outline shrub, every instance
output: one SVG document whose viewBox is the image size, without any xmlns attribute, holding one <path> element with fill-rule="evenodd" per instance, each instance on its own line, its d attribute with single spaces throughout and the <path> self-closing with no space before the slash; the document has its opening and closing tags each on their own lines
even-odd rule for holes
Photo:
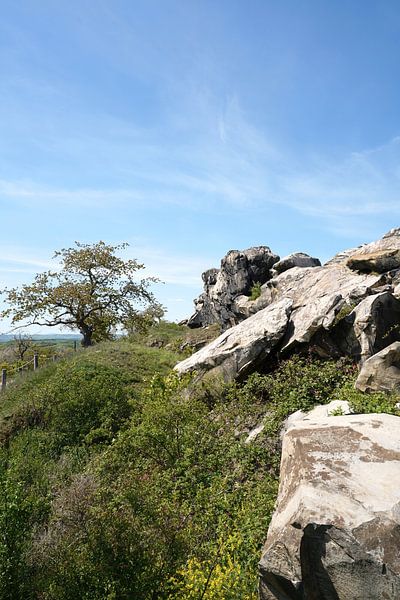
<svg viewBox="0 0 400 600">
<path fill-rule="evenodd" d="M 261 296 L 261 283 L 259 282 L 255 282 L 251 288 L 250 293 L 249 300 L 252 301 L 256 300 L 257 299 Z"/>
<path fill-rule="evenodd" d="M 335 326 L 347 317 L 354 309 L 357 305 L 356 301 L 351 303 L 344 303 L 338 313 L 337 313 L 333 322 L 333 326 Z"/>
<path fill-rule="evenodd" d="M 348 401 L 351 411 L 358 414 L 367 413 L 385 413 L 399 415 L 400 411 L 397 405 L 400 399 L 399 394 L 387 394 L 382 392 L 364 393 L 354 388 L 353 382 L 349 382 L 338 390 L 336 394 L 336 399 Z"/>
<path fill-rule="evenodd" d="M 163 349 L 157 350 L 122 341 L 90 351 L 25 381 L 21 387 L 7 393 L 8 402 L 15 402 L 10 418 L 3 422 L 9 436 L 3 437 L 4 475 L 7 481 L 0 494 L 10 494 L 14 502 L 0 500 L 0 520 L 9 518 L 10 536 L 4 551 L 6 569 L 0 572 L 0 590 L 13 578 L 16 598 L 32 596 L 46 600 L 131 600 L 195 598 L 230 600 L 257 598 L 257 565 L 276 497 L 279 473 L 280 449 L 279 433 L 285 418 L 297 409 L 306 410 L 347 393 L 347 383 L 354 379 L 354 368 L 348 363 L 298 357 L 282 362 L 272 374 L 254 374 L 243 384 L 212 381 L 201 385 L 192 378 L 165 372 L 176 357 Z M 250 430 L 264 421 L 264 430 L 249 444 L 245 442 Z"/>
</svg>

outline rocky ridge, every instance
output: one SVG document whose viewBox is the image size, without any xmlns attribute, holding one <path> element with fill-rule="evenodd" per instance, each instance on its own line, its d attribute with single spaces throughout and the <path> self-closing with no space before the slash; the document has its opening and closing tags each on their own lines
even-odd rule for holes
<svg viewBox="0 0 400 600">
<path fill-rule="evenodd" d="M 203 295 L 202 305 L 191 319 L 201 323 L 200 314 L 227 327 L 232 324 L 218 339 L 176 366 L 178 372 L 196 371 L 201 374 L 208 372 L 222 375 L 227 380 L 239 377 L 263 365 L 268 357 L 284 355 L 306 345 L 321 356 L 336 356 L 349 355 L 362 362 L 395 341 L 399 341 L 400 303 L 398 296 L 400 277 L 400 229 L 393 229 L 380 240 L 339 254 L 322 266 L 317 266 L 317 259 L 308 258 L 314 266 L 291 266 L 292 262 L 288 259 L 285 266 L 290 267 L 276 274 L 275 265 L 284 262 L 266 246 L 228 254 L 222 262 L 221 270 L 208 271 L 203 277 L 207 290 Z M 262 273 L 267 280 L 261 285 L 259 298 L 252 300 L 241 292 Z M 282 320 L 284 312 L 286 324 Z M 235 274 L 236 267 L 240 270 Z"/>
</svg>

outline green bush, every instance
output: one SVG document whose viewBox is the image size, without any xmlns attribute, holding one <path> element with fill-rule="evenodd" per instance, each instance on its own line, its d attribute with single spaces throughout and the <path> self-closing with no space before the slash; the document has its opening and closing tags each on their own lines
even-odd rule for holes
<svg viewBox="0 0 400 600">
<path fill-rule="evenodd" d="M 0 549 L 0 590 L 14 590 L 2 598 L 41 598 L 45 600 L 136 600 L 197 598 L 227 600 L 254 600 L 257 596 L 257 565 L 276 497 L 279 476 L 280 444 L 279 434 L 283 420 L 292 412 L 348 395 L 355 373 L 352 364 L 298 357 L 282 362 L 272 374 L 252 374 L 245 383 L 199 382 L 189 376 L 181 378 L 168 370 L 176 360 L 175 354 L 122 340 L 84 353 L 25 380 L 6 394 L 7 411 L 1 424 L 4 481 L 0 493 L 0 521 L 10 527 Z M 251 429 L 263 422 L 265 428 L 250 444 L 245 443 Z"/>
<path fill-rule="evenodd" d="M 261 296 L 261 283 L 259 282 L 255 282 L 251 288 L 250 293 L 249 300 L 253 301 L 257 299 Z"/>
<path fill-rule="evenodd" d="M 0 461 L 0 589 L 0 600 L 19 600 L 23 598 L 30 599 L 33 595 L 33 590 L 30 584 L 30 571 L 24 560 L 24 553 L 29 543 L 31 504 L 25 493 L 23 482 L 15 482 L 8 476 L 5 456 L 3 452 Z"/>
<path fill-rule="evenodd" d="M 382 392 L 364 393 L 354 388 L 353 382 L 349 382 L 339 389 L 336 394 L 336 399 L 341 400 L 348 400 L 351 411 L 358 414 L 367 413 L 384 413 L 398 415 L 400 412 L 397 406 L 400 399 L 399 394 L 386 394 Z"/>
</svg>

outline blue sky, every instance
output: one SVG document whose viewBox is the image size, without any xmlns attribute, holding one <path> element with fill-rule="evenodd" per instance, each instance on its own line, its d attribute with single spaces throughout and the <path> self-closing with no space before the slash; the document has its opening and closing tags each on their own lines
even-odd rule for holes
<svg viewBox="0 0 400 600">
<path fill-rule="evenodd" d="M 193 299 L 201 290 L 201 271 L 217 264 L 226 251 L 262 244 L 282 255 L 301 249 L 325 260 L 337 251 L 377 238 L 400 223 L 400 10 L 398 1 L 260 0 L 67 0 L 2 0 L 0 30 L 0 287 L 29 282 L 35 273 L 47 268 L 53 251 L 80 241 L 130 242 L 129 254 L 148 265 L 148 274 L 159 276 L 165 283 L 155 290 L 172 320 L 190 315 Z"/>
</svg>

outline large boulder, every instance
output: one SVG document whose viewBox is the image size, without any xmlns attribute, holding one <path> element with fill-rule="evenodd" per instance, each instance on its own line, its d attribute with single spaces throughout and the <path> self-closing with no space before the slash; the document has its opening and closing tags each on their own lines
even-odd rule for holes
<svg viewBox="0 0 400 600">
<path fill-rule="evenodd" d="M 177 365 L 175 369 L 180 373 L 196 371 L 200 374 L 208 372 L 219 375 L 228 380 L 243 376 L 256 365 L 262 363 L 274 350 L 286 332 L 292 304 L 290 299 L 285 298 L 254 315 L 238 325 L 226 331 L 207 346 Z"/>
<path fill-rule="evenodd" d="M 361 391 L 366 392 L 380 391 L 387 392 L 400 391 L 400 342 L 395 342 L 390 345 L 366 360 L 362 366 L 356 382 L 355 387 Z"/>
<path fill-rule="evenodd" d="M 279 274 L 294 267 L 298 267 L 302 268 L 307 267 L 314 267 L 321 266 L 321 263 L 318 258 L 314 258 L 307 254 L 300 252 L 296 252 L 298 253 L 293 253 L 281 259 L 273 265 L 273 270 L 275 274 Z"/>
<path fill-rule="evenodd" d="M 244 295 L 248 296 L 251 292 L 252 286 L 256 283 L 263 284 L 271 278 L 271 268 L 279 260 L 279 256 L 275 254 L 266 246 L 258 246 L 242 251 L 231 250 L 222 260 L 220 269 L 211 269 L 203 273 L 204 292 L 194 301 L 196 310 L 187 323 L 189 327 L 205 326 L 214 323 L 219 323 L 225 329 L 235 324 L 245 317 L 235 311 L 235 299 L 239 296 Z"/>
<path fill-rule="evenodd" d="M 372 294 L 364 298 L 351 310 L 346 303 L 336 317 L 334 322 L 328 331 L 320 329 L 311 342 L 315 348 L 324 350 L 320 353 L 325 356 L 337 356 L 344 355 L 351 356 L 362 363 L 387 346 L 400 339 L 400 330 L 398 326 L 400 319 L 400 300 L 394 297 L 392 293 L 385 291 L 376 294 Z M 339 315 L 343 311 L 343 318 Z"/>
<path fill-rule="evenodd" d="M 385 234 L 381 239 L 340 253 L 336 255 L 324 265 L 341 264 L 347 264 L 348 266 L 352 264 L 352 260 L 356 261 L 357 259 L 362 257 L 366 258 L 367 255 L 373 255 L 377 258 L 380 254 L 384 257 L 386 252 L 395 252 L 400 250 L 400 228 L 394 228 Z M 387 270 L 391 270 L 393 266 L 389 266 Z M 354 269 L 356 263 L 354 261 Z M 371 270 L 376 270 L 372 268 Z"/>
<path fill-rule="evenodd" d="M 276 509 L 271 521 L 260 565 L 260 600 L 397 600 L 400 596 L 400 489 L 398 482 L 400 475 L 400 417 L 382 414 L 335 416 L 318 416 L 311 414 L 300 420 L 296 420 L 284 435 L 282 453 L 280 485 Z"/>
<path fill-rule="evenodd" d="M 350 257 L 347 261 L 347 266 L 354 270 L 362 272 L 376 272 L 381 273 L 400 268 L 400 250 L 394 249 L 396 250 L 382 250 L 374 252 L 366 253 L 361 252 Z"/>
</svg>

